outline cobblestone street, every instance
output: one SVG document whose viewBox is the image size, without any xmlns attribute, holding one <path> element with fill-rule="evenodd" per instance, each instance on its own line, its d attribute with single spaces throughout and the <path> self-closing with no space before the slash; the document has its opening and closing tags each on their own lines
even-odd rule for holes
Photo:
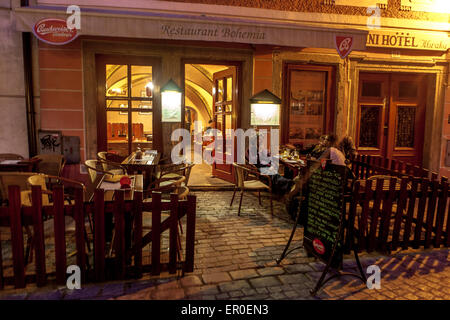
<svg viewBox="0 0 450 320">
<path fill-rule="evenodd" d="M 365 270 L 370 265 L 375 264 L 381 268 L 381 289 L 369 289 L 360 280 L 350 277 L 339 277 L 326 284 L 316 297 L 312 297 L 309 292 L 314 286 L 324 267 L 323 263 L 307 257 L 306 252 L 302 249 L 294 251 L 278 267 L 275 261 L 280 255 L 290 235 L 292 224 L 282 202 L 274 202 L 274 218 L 270 214 L 268 197 L 263 197 L 263 206 L 259 206 L 257 196 L 248 194 L 244 198 L 241 216 L 237 216 L 238 200 L 230 210 L 229 203 L 233 193 L 229 191 L 194 192 L 197 196 L 197 218 L 195 270 L 181 279 L 165 273 L 158 277 L 146 276 L 139 281 L 116 282 L 103 284 L 88 284 L 80 290 L 70 291 L 64 288 L 50 287 L 39 289 L 30 285 L 24 290 L 6 290 L 0 293 L 0 299 L 201 299 L 205 300 L 214 299 L 450 299 L 450 282 L 449 249 L 409 250 L 386 256 L 374 254 L 361 254 L 361 261 Z M 344 271 L 356 271 L 353 256 L 345 256 Z M 291 248 L 301 244 L 303 228 L 298 228 Z"/>
</svg>

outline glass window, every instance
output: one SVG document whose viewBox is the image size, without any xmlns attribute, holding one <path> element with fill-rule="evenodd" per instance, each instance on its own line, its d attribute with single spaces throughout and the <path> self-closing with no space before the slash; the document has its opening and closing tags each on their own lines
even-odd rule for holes
<svg viewBox="0 0 450 320">
<path fill-rule="evenodd" d="M 108 152 L 112 152 L 124 156 L 128 156 L 128 112 L 114 111 L 107 111 L 107 146 Z"/>
<path fill-rule="evenodd" d="M 132 112 L 133 125 L 132 130 L 133 130 L 132 145 L 132 149 L 134 150 L 138 147 L 146 149 L 152 149 L 153 133 L 153 122 L 152 118 L 153 118 L 152 112 L 144 111 L 140 111 L 138 112 Z"/>
<path fill-rule="evenodd" d="M 217 81 L 218 86 L 217 84 L 218 89 L 217 90 L 217 102 L 221 102 L 223 101 L 224 89 L 224 84 L 222 79 Z"/>
<path fill-rule="evenodd" d="M 318 141 L 319 137 L 323 134 L 326 81 L 327 72 L 323 71 L 307 71 L 295 70 L 291 72 L 291 81 L 289 105 L 290 106 L 289 125 L 289 143 L 296 144 L 303 144 L 305 147 Z"/>
<path fill-rule="evenodd" d="M 397 117 L 396 140 L 396 144 L 395 142 L 396 147 L 405 147 L 414 148 L 414 127 L 415 123 L 416 107 L 402 106 L 397 107 Z"/>
<path fill-rule="evenodd" d="M 132 97 L 142 97 L 146 98 L 148 97 L 152 97 L 153 89 L 154 86 L 152 80 L 152 66 L 131 66 L 131 77 Z"/>
<path fill-rule="evenodd" d="M 106 94 L 107 130 L 107 148 L 109 152 L 116 153 L 120 155 L 127 156 L 139 146 L 142 148 L 152 148 L 153 134 L 153 89 L 152 66 L 130 65 L 120 65 L 106 64 Z M 129 148 L 131 144 L 131 151 Z"/>
<path fill-rule="evenodd" d="M 109 97 L 127 97 L 128 95 L 127 67 L 127 65 L 118 65 L 106 64 L 106 95 Z"/>
<path fill-rule="evenodd" d="M 232 99 L 233 90 L 232 89 L 232 79 L 233 78 L 229 77 L 227 78 L 226 79 L 226 101 L 231 101 Z"/>
<path fill-rule="evenodd" d="M 372 147 L 376 148 L 379 147 L 379 131 L 381 111 L 381 106 L 361 106 L 360 123 L 359 147 Z"/>
</svg>

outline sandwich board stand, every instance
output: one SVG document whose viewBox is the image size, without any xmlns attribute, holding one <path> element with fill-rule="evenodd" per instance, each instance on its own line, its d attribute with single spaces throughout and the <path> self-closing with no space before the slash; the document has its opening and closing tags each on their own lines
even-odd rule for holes
<svg viewBox="0 0 450 320">
<path fill-rule="evenodd" d="M 343 238 L 345 210 L 344 193 L 347 182 L 347 168 L 343 166 L 334 165 L 325 160 L 321 162 L 311 161 L 308 164 L 309 171 L 306 178 L 307 179 L 305 197 L 307 212 L 306 222 L 304 230 L 303 246 L 309 255 L 317 258 L 326 264 L 325 268 L 315 287 L 310 294 L 314 296 L 323 285 L 335 277 L 347 275 L 356 277 L 360 279 L 365 283 L 366 277 L 362 269 L 356 249 L 352 247 L 360 274 L 341 271 L 343 266 Z M 297 248 L 288 251 L 289 246 L 294 234 L 300 218 L 300 213 L 299 211 L 289 240 L 281 256 L 277 261 L 278 265 L 283 260 L 285 256 Z M 334 273 L 326 279 L 324 278 L 331 270 Z"/>
</svg>

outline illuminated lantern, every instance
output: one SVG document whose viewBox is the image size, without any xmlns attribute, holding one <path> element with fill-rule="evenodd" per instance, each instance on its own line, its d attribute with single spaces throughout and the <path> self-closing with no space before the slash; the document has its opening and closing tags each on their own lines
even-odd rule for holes
<svg viewBox="0 0 450 320">
<path fill-rule="evenodd" d="M 161 88 L 161 94 L 162 116 L 162 122 L 181 122 L 181 118 L 182 108 L 181 110 L 182 102 L 182 91 L 173 80 L 169 80 L 169 82 Z"/>
<path fill-rule="evenodd" d="M 254 95 L 250 100 L 251 106 L 251 126 L 280 126 L 280 113 L 281 99 L 266 89 Z"/>
</svg>

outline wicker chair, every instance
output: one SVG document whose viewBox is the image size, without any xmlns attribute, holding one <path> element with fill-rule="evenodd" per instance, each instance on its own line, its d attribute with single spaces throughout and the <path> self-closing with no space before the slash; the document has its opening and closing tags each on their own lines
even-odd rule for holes
<svg viewBox="0 0 450 320">
<path fill-rule="evenodd" d="M 34 159 L 38 159 L 40 160 L 37 166 L 37 172 L 57 177 L 61 176 L 62 171 L 65 165 L 66 161 L 63 155 L 57 154 L 41 154 L 34 157 L 32 158 Z"/>
<path fill-rule="evenodd" d="M 234 163 L 233 165 L 235 172 L 236 183 L 230 205 L 230 207 L 232 206 L 236 192 L 239 188 L 241 193 L 238 212 L 238 215 L 240 215 L 241 208 L 243 196 L 245 191 L 258 191 L 259 204 L 261 205 L 261 200 L 260 191 L 266 191 L 270 193 L 270 207 L 271 215 L 273 215 L 273 208 L 272 189 L 271 180 L 269 176 L 263 175 L 258 171 L 252 168 Z M 259 181 L 263 179 L 268 181 L 267 185 L 261 181 Z"/>
<path fill-rule="evenodd" d="M 97 155 L 98 159 L 102 161 L 102 166 L 104 171 L 112 172 L 116 174 L 120 174 L 118 170 L 122 170 L 116 168 L 121 167 L 121 157 L 115 154 L 106 152 L 107 151 L 102 151 L 97 153 Z"/>
<path fill-rule="evenodd" d="M 105 171 L 103 165 L 105 164 L 104 161 L 100 160 L 86 160 L 85 165 L 89 175 L 91 184 L 95 185 L 99 175 L 109 174 L 110 175 L 126 175 L 127 173 L 126 168 L 120 165 L 108 162 L 108 167 L 114 167 L 114 169 L 106 170 Z"/>
</svg>

